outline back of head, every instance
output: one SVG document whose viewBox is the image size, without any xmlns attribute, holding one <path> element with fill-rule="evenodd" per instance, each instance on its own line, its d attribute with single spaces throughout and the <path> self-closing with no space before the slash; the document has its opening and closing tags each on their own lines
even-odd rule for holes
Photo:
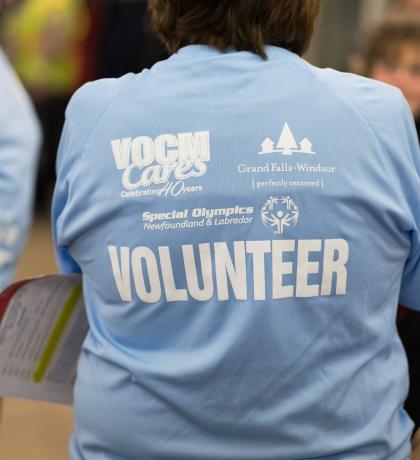
<svg viewBox="0 0 420 460">
<path fill-rule="evenodd" d="M 320 5 L 320 0 L 162 0 L 149 0 L 149 8 L 151 12 L 153 26 L 158 35 L 165 44 L 170 52 L 175 52 L 182 47 L 193 44 L 199 44 L 211 46 L 223 51 L 232 46 L 239 51 L 244 50 L 254 52 L 266 59 L 264 45 L 273 45 L 285 48 L 297 54 L 302 55 L 308 46 L 313 32 L 314 24 Z"/>
</svg>

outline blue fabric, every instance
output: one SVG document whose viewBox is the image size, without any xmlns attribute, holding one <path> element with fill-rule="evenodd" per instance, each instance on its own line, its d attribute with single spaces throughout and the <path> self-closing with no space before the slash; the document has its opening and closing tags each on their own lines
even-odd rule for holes
<svg viewBox="0 0 420 460">
<path fill-rule="evenodd" d="M 1 49 L 0 50 L 0 209 L 0 291 L 11 282 L 18 256 L 24 243 L 31 216 L 34 180 L 36 175 L 40 132 L 38 122 L 28 98 Z"/>
<path fill-rule="evenodd" d="M 403 460 L 409 456 L 412 423 L 402 408 L 408 387 L 406 358 L 395 328 L 397 302 L 420 309 L 419 224 L 420 157 L 412 117 L 399 90 L 371 80 L 313 67 L 287 50 L 267 46 L 268 62 L 248 52 L 221 52 L 202 46 L 190 46 L 141 74 L 90 83 L 78 91 L 70 103 L 57 165 L 58 181 L 54 200 L 53 219 L 58 261 L 63 272 L 82 271 L 85 297 L 91 328 L 80 359 L 75 394 L 75 431 L 70 449 L 73 460 L 288 460 L 316 458 L 334 460 Z"/>
</svg>

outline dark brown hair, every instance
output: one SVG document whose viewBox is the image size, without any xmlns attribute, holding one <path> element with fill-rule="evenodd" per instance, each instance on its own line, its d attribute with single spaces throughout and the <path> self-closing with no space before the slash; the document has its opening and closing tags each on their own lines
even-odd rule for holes
<svg viewBox="0 0 420 460">
<path fill-rule="evenodd" d="M 304 53 L 308 46 L 313 32 L 314 23 L 319 10 L 320 0 L 149 0 L 149 6 L 153 27 L 170 52 L 175 52 L 185 46 L 192 44 L 200 44 L 212 46 L 224 52 L 231 45 L 239 51 L 244 50 L 254 52 L 266 59 L 264 45 L 273 45 L 282 47 L 300 55 Z"/>
<path fill-rule="evenodd" d="M 362 57 L 365 74 L 370 75 L 375 64 L 381 61 L 398 58 L 403 47 L 409 45 L 420 48 L 420 22 L 416 19 L 410 19 L 405 16 L 403 17 L 392 17 L 377 27 L 368 37 L 363 50 Z"/>
</svg>

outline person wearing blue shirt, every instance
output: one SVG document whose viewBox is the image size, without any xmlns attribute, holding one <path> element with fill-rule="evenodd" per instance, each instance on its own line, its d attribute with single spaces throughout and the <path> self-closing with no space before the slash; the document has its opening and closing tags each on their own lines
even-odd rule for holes
<svg viewBox="0 0 420 460">
<path fill-rule="evenodd" d="M 300 57 L 308 45 L 319 6 L 318 0 L 247 0 L 211 2 L 207 0 L 149 0 L 153 25 L 173 56 L 138 74 L 93 82 L 79 89 L 69 104 L 57 162 L 57 180 L 53 205 L 53 223 L 58 262 L 63 273 L 81 272 L 90 327 L 80 358 L 74 396 L 75 422 L 70 448 L 71 460 L 328 460 L 407 460 L 413 424 L 403 408 L 408 386 L 406 357 L 394 323 L 398 303 L 420 310 L 420 158 L 412 115 L 399 89 L 358 76 L 314 67 Z"/>
<path fill-rule="evenodd" d="M 23 247 L 31 219 L 34 183 L 37 168 L 38 152 L 41 137 L 38 121 L 28 97 L 1 49 L 0 50 L 0 177 L 0 292 L 11 282 L 18 257 Z"/>
</svg>

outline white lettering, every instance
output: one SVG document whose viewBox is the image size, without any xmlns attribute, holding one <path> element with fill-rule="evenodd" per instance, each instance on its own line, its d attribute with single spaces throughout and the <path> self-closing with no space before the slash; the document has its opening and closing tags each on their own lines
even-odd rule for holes
<svg viewBox="0 0 420 460">
<path fill-rule="evenodd" d="M 160 184 L 167 183 L 172 175 L 176 180 L 181 181 L 194 177 L 202 177 L 207 171 L 206 162 L 210 161 L 210 131 L 202 131 L 194 133 L 164 134 L 157 136 L 155 140 L 147 136 L 138 136 L 133 139 L 129 137 L 111 140 L 111 146 L 117 170 L 124 170 L 122 177 L 122 184 L 125 189 L 130 191 L 153 184 Z"/>
<path fill-rule="evenodd" d="M 152 164 L 155 156 L 154 145 L 153 140 L 149 137 L 144 136 L 140 136 L 135 138 L 132 142 L 131 147 L 131 155 L 132 163 L 137 165 L 137 167 L 141 168 Z"/>
<path fill-rule="evenodd" d="M 124 169 L 128 167 L 130 162 L 131 138 L 125 138 L 121 139 L 112 140 L 111 143 L 112 149 L 116 165 L 118 170 Z"/>
<path fill-rule="evenodd" d="M 132 302 L 131 273 L 134 280 L 135 292 L 142 302 L 154 303 L 159 301 L 164 290 L 167 302 L 187 301 L 191 298 L 201 302 L 206 302 L 215 296 L 219 301 L 226 301 L 231 299 L 246 300 L 252 296 L 253 300 L 267 300 L 266 273 L 272 273 L 272 288 L 271 297 L 274 301 L 278 299 L 342 295 L 347 295 L 347 265 L 349 258 L 349 244 L 343 239 L 235 241 L 231 244 L 222 242 L 181 245 L 182 261 L 174 264 L 170 246 L 159 246 L 155 254 L 150 248 L 143 246 L 133 248 L 108 246 L 112 272 L 118 293 L 122 301 Z M 318 275 L 320 279 L 319 283 L 310 283 L 310 276 Z M 147 225 L 163 225 L 150 223 L 154 219 L 150 213 L 144 216 L 150 221 Z M 248 282 L 253 283 L 253 293 L 248 290 Z M 291 279 L 288 284 L 284 281 L 286 276 Z M 174 217 L 180 212 L 172 211 Z M 184 287 L 176 287 L 180 282 Z M 335 290 L 332 286 L 335 278 Z M 161 269 L 162 285 L 159 271 Z M 265 256 L 271 252 L 271 257 Z M 159 220 L 160 215 L 155 214 Z M 204 218 L 199 223 L 204 223 Z M 321 261 L 323 265 L 320 271 Z"/>
<path fill-rule="evenodd" d="M 178 145 L 178 141 L 176 136 L 169 134 L 163 134 L 165 135 L 158 136 L 155 141 L 155 157 L 157 162 L 163 165 L 166 164 L 171 163 L 176 161 L 178 157 L 178 151 L 176 148 Z"/>
<path fill-rule="evenodd" d="M 131 286 L 130 273 L 130 264 L 129 247 L 120 247 L 120 262 L 118 255 L 118 249 L 114 246 L 108 246 L 108 250 L 111 262 L 112 271 L 119 294 L 122 300 L 126 302 L 131 302 L 132 300 Z"/>
<path fill-rule="evenodd" d="M 235 262 L 233 263 L 226 243 L 222 242 L 218 242 L 214 244 L 215 256 L 216 286 L 217 284 L 218 300 L 229 300 L 228 277 L 230 282 L 236 299 L 243 300 L 247 299 L 246 257 L 245 252 L 245 245 L 243 241 L 239 242 L 234 242 L 234 254 Z"/>
<path fill-rule="evenodd" d="M 314 262 L 309 261 L 309 256 L 310 252 L 321 251 L 321 240 L 299 240 L 298 245 L 297 270 L 296 289 L 296 297 L 315 297 L 319 295 L 319 285 L 315 284 L 311 285 L 308 284 L 308 276 L 311 274 L 317 274 L 319 271 L 319 262 L 313 261 Z"/>
<path fill-rule="evenodd" d="M 329 240 L 325 240 L 324 247 L 323 276 L 322 275 L 321 294 L 323 296 L 330 296 L 332 292 L 332 285 L 333 273 L 336 273 L 336 295 L 345 295 L 347 286 L 347 270 L 346 266 L 349 256 L 349 247 L 347 242 L 342 239 L 331 239 Z M 338 253 L 336 260 L 334 257 L 336 252 Z"/>
<path fill-rule="evenodd" d="M 203 161 L 210 161 L 210 150 L 209 131 L 201 131 L 203 132 L 189 133 L 181 133 L 178 135 L 179 151 L 181 160 L 195 160 L 200 159 Z"/>
<path fill-rule="evenodd" d="M 295 240 L 276 240 L 272 242 L 272 273 L 273 299 L 289 298 L 293 297 L 294 287 L 293 285 L 283 285 L 283 276 L 289 274 L 293 274 L 293 265 L 292 261 L 286 262 L 283 259 L 283 252 L 294 252 L 295 248 Z"/>
<path fill-rule="evenodd" d="M 252 254 L 253 264 L 254 286 L 254 300 L 266 300 L 265 270 L 265 254 L 270 252 L 270 241 L 246 241 L 246 252 Z"/>
<path fill-rule="evenodd" d="M 199 244 L 200 261 L 202 278 L 203 280 L 203 288 L 200 289 L 198 280 L 197 265 L 195 262 L 194 250 L 192 245 L 183 245 L 182 248 L 184 262 L 186 274 L 187 283 L 190 294 L 195 299 L 203 302 L 209 300 L 213 295 L 213 286 L 212 263 L 210 249 L 210 244 L 207 243 L 203 244 Z"/>
<path fill-rule="evenodd" d="M 143 302 L 150 303 L 155 303 L 161 299 L 161 288 L 156 257 L 152 251 L 148 248 L 143 246 L 144 247 L 137 247 L 133 250 L 131 259 L 135 288 L 138 296 Z M 142 262 L 144 259 L 147 275 L 149 282 L 150 290 L 147 290 L 146 286 L 145 275 Z"/>
<path fill-rule="evenodd" d="M 177 301 L 186 301 L 188 298 L 187 289 L 177 289 L 175 283 L 173 270 L 169 247 L 165 246 L 166 247 L 159 247 L 159 254 L 161 270 L 162 270 L 163 282 L 166 298 L 168 302 Z"/>
</svg>

